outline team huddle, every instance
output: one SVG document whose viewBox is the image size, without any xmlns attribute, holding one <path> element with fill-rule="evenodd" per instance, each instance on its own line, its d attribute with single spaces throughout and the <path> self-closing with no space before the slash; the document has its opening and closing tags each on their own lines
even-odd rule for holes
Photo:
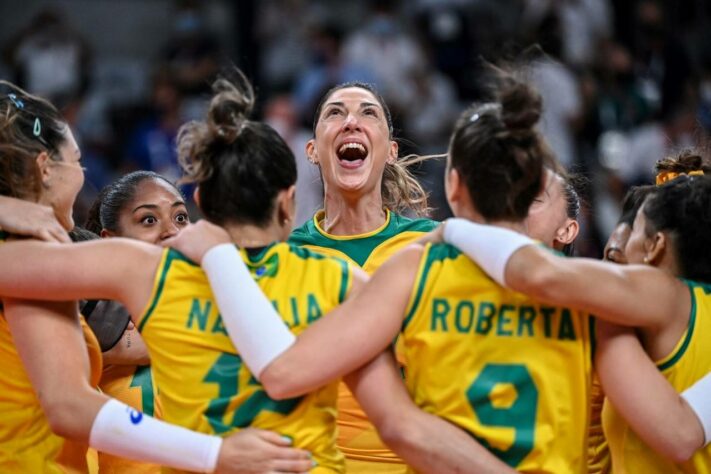
<svg viewBox="0 0 711 474">
<path fill-rule="evenodd" d="M 178 159 L 204 219 L 190 225 L 184 198 L 174 184 L 156 173 L 140 171 L 122 177 L 101 192 L 83 229 L 75 226 L 71 210 L 83 182 L 80 153 L 67 123 L 51 104 L 4 81 L 0 104 L 0 361 L 0 472 L 81 472 L 390 473 L 423 472 L 640 473 L 711 472 L 711 377 L 711 269 L 711 161 L 692 149 L 658 163 L 657 184 L 632 189 L 601 261 L 570 257 L 578 229 L 579 196 L 536 127 L 543 107 L 539 94 L 511 74 L 492 68 L 490 99 L 463 111 L 450 137 L 445 182 L 448 203 L 456 217 L 440 223 L 418 216 L 427 213 L 426 194 L 398 154 L 389 109 L 377 91 L 365 83 L 344 83 L 326 92 L 315 112 L 313 137 L 306 146 L 308 159 L 319 166 L 324 186 L 323 209 L 294 231 L 296 164 L 292 151 L 271 126 L 249 118 L 255 101 L 251 86 L 241 73 L 217 81 L 205 120 L 183 124 L 178 136 Z"/>
</svg>

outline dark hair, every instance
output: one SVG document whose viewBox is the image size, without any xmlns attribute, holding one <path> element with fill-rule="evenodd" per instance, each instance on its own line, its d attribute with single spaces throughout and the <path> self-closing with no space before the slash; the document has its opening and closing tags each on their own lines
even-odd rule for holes
<svg viewBox="0 0 711 474">
<path fill-rule="evenodd" d="M 686 174 L 696 171 L 702 172 L 705 174 L 711 174 L 711 160 L 706 152 L 701 149 L 685 149 L 675 155 L 666 157 L 656 162 L 655 167 L 655 172 L 658 176 L 663 173 Z"/>
<path fill-rule="evenodd" d="M 115 233 L 120 233 L 119 225 L 120 215 L 128 204 L 135 198 L 139 185 L 146 180 L 160 180 L 171 186 L 182 199 L 182 192 L 173 183 L 163 176 L 151 171 L 140 170 L 126 174 L 103 188 L 91 206 L 85 224 L 85 228 L 99 235 L 103 228 Z"/>
<path fill-rule="evenodd" d="M 639 209 L 644 202 L 648 195 L 657 188 L 653 185 L 632 186 L 627 192 L 623 200 L 622 207 L 622 213 L 616 225 L 625 224 L 632 226 Z"/>
<path fill-rule="evenodd" d="M 15 197 L 30 200 L 36 199 L 40 191 L 41 181 L 36 162 L 36 156 L 45 150 L 52 160 L 61 161 L 60 146 L 65 143 L 68 126 L 55 107 L 44 99 L 29 94 L 20 88 L 9 82 L 0 80 L 0 158 L 0 195 Z"/>
<path fill-rule="evenodd" d="M 69 232 L 69 236 L 72 242 L 84 242 L 93 240 L 100 239 L 100 236 L 96 233 L 88 229 L 76 226 Z"/>
<path fill-rule="evenodd" d="M 583 186 L 586 181 L 582 176 L 560 171 L 555 174 L 562 179 L 562 190 L 564 198 L 566 202 L 566 217 L 577 221 L 580 217 L 581 203 L 581 199 L 578 190 Z M 574 241 L 567 244 L 562 248 L 561 252 L 568 256 L 572 256 L 575 249 L 575 243 Z"/>
<path fill-rule="evenodd" d="M 642 208 L 647 220 L 646 233 L 650 236 L 657 232 L 666 232 L 671 240 L 682 277 L 707 283 L 711 282 L 711 223 L 711 176 L 696 176 L 690 177 L 682 176 L 654 189 L 645 201 Z"/>
<path fill-rule="evenodd" d="M 526 217 L 532 201 L 541 190 L 543 173 L 543 166 L 554 161 L 553 156 L 540 133 L 534 128 L 542 113 L 542 100 L 540 95 L 529 86 L 501 70 L 496 70 L 494 77 L 494 102 L 475 103 L 462 113 L 456 124 L 449 145 L 450 165 L 459 172 L 466 185 L 478 212 L 487 220 L 508 219 L 520 221 Z"/>
<path fill-rule="evenodd" d="M 431 157 L 426 156 L 422 157 L 415 155 L 408 155 L 385 165 L 382 182 L 381 191 L 384 205 L 395 212 L 411 210 L 420 215 L 426 214 L 429 210 L 427 203 L 427 194 L 418 181 L 408 169 L 414 165 Z M 391 113 L 384 99 L 372 84 L 354 81 L 340 84 L 328 90 L 322 97 L 317 106 L 313 122 L 313 131 L 315 136 L 316 128 L 321 116 L 323 106 L 333 93 L 346 88 L 361 88 L 371 93 L 376 99 L 383 110 L 388 128 L 390 140 L 394 140 L 393 122 Z"/>
<path fill-rule="evenodd" d="M 254 106 L 254 95 L 250 83 L 240 71 L 236 71 L 234 82 L 221 77 L 213 85 L 214 94 L 204 122 L 191 122 L 182 126 L 178 135 L 178 153 L 180 163 L 186 175 L 184 181 L 200 184 L 198 192 L 202 213 L 211 221 L 220 225 L 227 223 L 247 223 L 263 226 L 269 223 L 273 213 L 275 197 L 279 191 L 284 190 L 295 184 L 297 175 L 295 158 L 289 147 L 274 129 L 265 123 L 249 120 L 248 116 Z"/>
</svg>

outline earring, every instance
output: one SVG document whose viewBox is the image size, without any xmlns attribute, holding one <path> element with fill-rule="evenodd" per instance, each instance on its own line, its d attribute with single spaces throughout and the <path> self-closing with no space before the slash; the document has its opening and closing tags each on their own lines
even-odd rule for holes
<svg viewBox="0 0 711 474">
<path fill-rule="evenodd" d="M 643 262 L 646 264 L 649 264 L 650 260 L 648 256 L 646 256 L 643 258 Z"/>
</svg>

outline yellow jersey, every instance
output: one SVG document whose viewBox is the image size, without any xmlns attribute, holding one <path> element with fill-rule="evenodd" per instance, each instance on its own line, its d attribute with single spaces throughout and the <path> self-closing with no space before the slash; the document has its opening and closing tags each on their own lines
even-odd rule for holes
<svg viewBox="0 0 711 474">
<path fill-rule="evenodd" d="M 160 406 L 154 386 L 150 366 L 120 365 L 107 365 L 103 371 L 99 385 L 100 390 L 107 395 L 120 401 L 150 416 L 161 418 Z M 129 472 L 139 474 L 150 474 L 160 472 L 160 466 L 131 460 L 99 452 L 98 457 L 99 473 L 104 474 L 122 473 Z"/>
<path fill-rule="evenodd" d="M 329 255 L 340 257 L 360 267 L 369 274 L 373 274 L 386 260 L 399 250 L 435 228 L 439 223 L 428 219 L 410 219 L 387 210 L 385 223 L 374 231 L 358 235 L 340 236 L 327 233 L 320 225 L 326 214 L 322 209 L 309 221 L 292 233 L 289 242 L 301 246 Z M 348 472 L 356 474 L 394 473 L 404 473 L 406 468 L 402 461 L 381 441 L 374 427 L 344 382 L 339 387 L 338 410 L 338 446 L 346 456 Z M 398 345 L 397 352 L 401 354 Z"/>
<path fill-rule="evenodd" d="M 344 473 L 344 458 L 335 445 L 337 380 L 302 397 L 278 401 L 272 400 L 244 364 L 228 336 L 212 294 L 209 283 L 201 268 L 174 250 L 165 250 L 156 276 L 152 299 L 139 324 L 139 328 L 150 353 L 154 378 L 159 391 L 164 420 L 200 432 L 223 436 L 250 426 L 277 432 L 292 439 L 294 446 L 310 451 L 318 465 L 311 473 Z M 257 282 L 294 334 L 298 334 L 344 300 L 352 281 L 352 269 L 344 260 L 327 257 L 286 243 L 275 243 L 257 252 L 242 250 L 242 256 Z"/>
<path fill-rule="evenodd" d="M 671 353 L 663 359 L 657 362 L 657 367 L 678 392 L 682 392 L 711 370 L 711 291 L 711 285 L 685 280 L 691 295 L 692 305 L 688 327 Z M 711 445 L 699 450 L 684 464 L 675 464 L 655 452 L 639 438 L 609 402 L 606 401 L 603 410 L 603 424 L 611 452 L 613 472 L 623 474 L 639 473 L 652 474 L 696 473 L 707 474 L 711 473 Z"/>
<path fill-rule="evenodd" d="M 426 245 L 401 332 L 406 360 L 405 382 L 414 401 L 421 409 L 447 420 L 465 430 L 499 458 L 520 472 L 553 473 L 587 473 L 587 444 L 591 375 L 591 317 L 567 308 L 545 305 L 526 296 L 501 287 L 460 251 L 448 244 Z"/>
<path fill-rule="evenodd" d="M 602 410 L 604 405 L 605 395 L 596 372 L 593 373 L 591 392 L 590 421 L 588 448 L 588 470 L 589 474 L 609 474 L 611 471 L 611 459 L 608 444 L 604 434 L 602 423 Z"/>
<path fill-rule="evenodd" d="M 27 472 L 58 473 L 66 472 L 79 473 L 88 472 L 86 444 L 66 440 L 54 434 L 50 427 L 14 344 L 11 332 L 2 312 L 0 304 L 0 366 L 4 372 L 0 380 L 0 472 L 12 472 L 23 473 Z M 102 367 L 101 353 L 98 341 L 81 316 L 80 323 L 87 346 L 90 365 L 90 383 L 94 388 L 98 385 Z M 7 234 L 0 230 L 0 245 L 4 242 Z"/>
</svg>

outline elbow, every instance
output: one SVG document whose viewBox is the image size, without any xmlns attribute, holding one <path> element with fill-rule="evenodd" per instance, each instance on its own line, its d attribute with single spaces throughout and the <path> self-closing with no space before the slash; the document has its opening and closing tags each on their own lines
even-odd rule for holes
<svg viewBox="0 0 711 474">
<path fill-rule="evenodd" d="M 416 449 L 418 444 L 417 441 L 421 433 L 420 433 L 418 424 L 408 423 L 408 418 L 404 418 L 392 416 L 378 421 L 376 426 L 381 440 L 390 448 L 402 457 L 406 454 L 409 449 Z"/>
<path fill-rule="evenodd" d="M 302 395 L 304 391 L 299 391 L 298 381 L 295 376 L 295 371 L 281 370 L 278 364 L 272 364 L 263 370 L 260 376 L 260 382 L 264 388 L 268 396 L 274 400 L 282 400 Z"/>
<path fill-rule="evenodd" d="M 58 394 L 51 400 L 47 400 L 41 404 L 51 430 L 55 434 L 61 437 L 76 440 L 84 438 L 81 432 L 81 423 L 79 423 L 76 415 L 80 408 L 76 406 L 75 398 L 71 396 Z"/>
<path fill-rule="evenodd" d="M 691 430 L 683 430 L 679 435 L 674 438 L 673 443 L 665 453 L 674 463 L 683 463 L 689 460 L 703 444 L 703 440 L 698 437 L 696 432 L 692 432 Z"/>
</svg>

